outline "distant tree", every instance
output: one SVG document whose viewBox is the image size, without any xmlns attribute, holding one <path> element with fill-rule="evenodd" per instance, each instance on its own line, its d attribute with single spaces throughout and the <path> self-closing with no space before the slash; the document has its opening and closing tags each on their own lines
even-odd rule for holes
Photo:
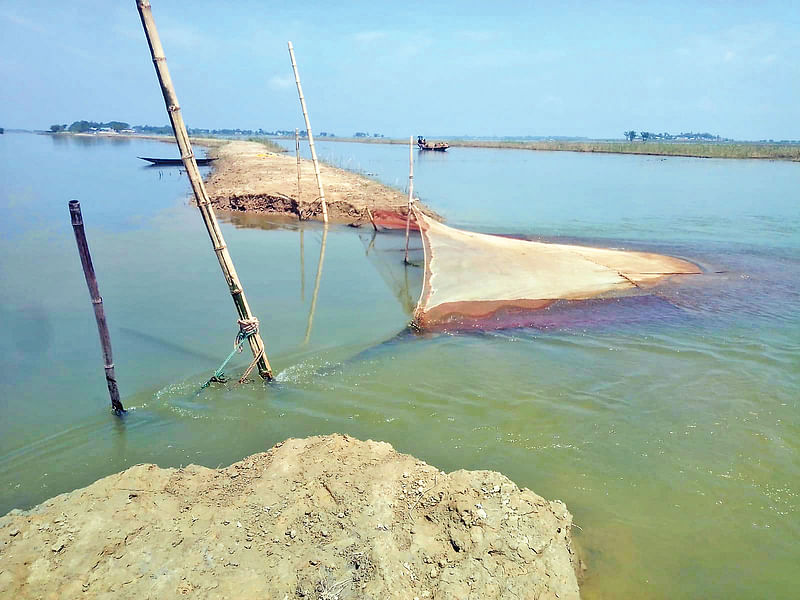
<svg viewBox="0 0 800 600">
<path fill-rule="evenodd" d="M 636 137 L 636 131 L 630 130 L 632 131 L 625 131 L 624 133 L 624 137 L 628 139 L 631 143 Z"/>
<path fill-rule="evenodd" d="M 651 133 L 645 131 L 641 131 L 643 132 L 640 132 L 640 136 L 643 142 L 645 142 L 651 137 Z"/>
<path fill-rule="evenodd" d="M 84 120 L 80 121 L 76 121 L 71 124 L 68 128 L 70 132 L 75 133 L 84 133 L 90 130 L 92 126 L 90 122 Z"/>
<path fill-rule="evenodd" d="M 59 124 L 55 124 L 50 126 L 50 131 L 55 133 L 58 132 L 64 131 L 65 127 L 65 126 Z"/>
<path fill-rule="evenodd" d="M 123 129 L 127 129 L 131 126 L 128 123 L 116 121 L 112 121 L 107 123 L 102 124 L 104 127 L 108 127 L 117 132 L 121 131 Z"/>
</svg>

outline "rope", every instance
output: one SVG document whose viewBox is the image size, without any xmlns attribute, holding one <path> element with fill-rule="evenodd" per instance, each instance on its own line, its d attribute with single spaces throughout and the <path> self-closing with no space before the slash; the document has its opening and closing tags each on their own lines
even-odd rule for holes
<svg viewBox="0 0 800 600">
<path fill-rule="evenodd" d="M 226 383 L 228 380 L 224 372 L 225 368 L 237 352 L 242 352 L 244 342 L 250 337 L 258 333 L 259 323 L 257 318 L 253 317 L 249 319 L 239 319 L 238 322 L 240 328 L 234 341 L 233 349 L 209 380 L 202 385 L 200 389 L 205 389 L 213 382 L 222 383 Z M 256 357 L 246 371 L 240 382 L 243 381 L 263 354 L 263 349 Z"/>
</svg>

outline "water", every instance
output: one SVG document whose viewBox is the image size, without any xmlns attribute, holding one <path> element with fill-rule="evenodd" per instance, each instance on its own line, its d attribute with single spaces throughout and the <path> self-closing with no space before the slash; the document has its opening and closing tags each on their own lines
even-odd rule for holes
<svg viewBox="0 0 800 600">
<path fill-rule="evenodd" d="M 582 590 L 585 598 L 795 598 L 800 558 L 800 421 L 797 414 L 800 383 L 800 208 L 795 198 L 800 166 L 788 163 L 462 149 L 417 156 L 415 190 L 453 225 L 540 238 L 657 251 L 689 258 L 704 266 L 705 276 L 662 289 L 656 297 L 562 307 L 534 328 L 456 335 L 411 335 L 404 329 L 421 285 L 419 268 L 402 268 L 402 237 L 333 226 L 327 235 L 318 301 L 306 342 L 322 234 L 317 224 L 239 215 L 226 217 L 223 230 L 255 314 L 259 316 L 278 383 L 196 391 L 230 349 L 236 329 L 233 307 L 196 209 L 188 205 L 185 175 L 139 166 L 135 155 L 170 155 L 171 147 L 156 142 L 85 140 L 9 134 L 1 136 L 0 317 L 0 512 L 33 504 L 137 463 L 225 465 L 288 438 L 339 431 L 384 441 L 444 469 L 496 469 L 546 497 L 565 500 L 580 528 L 573 531 L 590 568 Z M 109 320 L 123 402 L 132 410 L 122 423 L 109 414 L 94 321 L 74 246 L 66 203 L 79 198 Z M 321 157 L 402 187 L 408 172 L 406 147 L 320 142 Z M 235 360 L 238 373 L 249 362 L 245 353 Z"/>
</svg>

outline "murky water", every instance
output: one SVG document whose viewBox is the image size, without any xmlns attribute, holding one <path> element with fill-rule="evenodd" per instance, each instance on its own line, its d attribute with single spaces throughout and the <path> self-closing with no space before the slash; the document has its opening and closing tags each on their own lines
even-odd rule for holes
<svg viewBox="0 0 800 600">
<path fill-rule="evenodd" d="M 474 334 L 414 336 L 404 328 L 419 291 L 420 269 L 402 267 L 402 236 L 332 227 L 327 234 L 315 309 L 311 316 L 323 231 L 319 225 L 240 215 L 227 216 L 224 232 L 253 310 L 259 317 L 278 383 L 221 386 L 198 393 L 200 385 L 228 353 L 237 329 L 231 301 L 196 209 L 185 204 L 189 186 L 178 170 L 145 168 L 135 157 L 173 155 L 171 147 L 157 142 L 86 140 L 10 134 L 0 137 L 0 370 L 0 512 L 33 504 L 139 462 L 219 466 L 270 446 L 286 437 L 343 431 L 358 437 L 384 440 L 443 469 L 496 469 L 545 496 L 565 500 L 580 528 L 573 531 L 590 568 L 582 590 L 586 598 L 796 598 L 800 527 L 800 203 L 796 201 L 800 164 L 458 149 L 417 158 L 414 188 L 453 225 L 555 240 L 657 251 L 688 258 L 704 266 L 706 275 L 662 289 L 655 297 L 559 306 L 534 327 Z M 132 409 L 123 423 L 110 416 L 93 316 L 72 237 L 66 201 L 79 198 L 109 320 L 123 402 Z M 404 187 L 408 150 L 399 146 L 320 143 L 320 154 L 330 161 Z M 235 359 L 234 375 L 249 362 L 244 353 Z"/>
</svg>

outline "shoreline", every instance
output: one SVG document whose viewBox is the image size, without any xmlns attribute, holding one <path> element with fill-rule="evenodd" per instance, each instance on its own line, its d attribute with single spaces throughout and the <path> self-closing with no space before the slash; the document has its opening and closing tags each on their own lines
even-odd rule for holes
<svg viewBox="0 0 800 600">
<path fill-rule="evenodd" d="M 441 138 L 454 148 L 514 149 L 518 150 L 612 154 L 693 158 L 711 158 L 739 160 L 778 160 L 790 162 L 800 162 L 800 144 L 791 144 L 768 142 L 716 142 L 666 141 L 636 142 L 605 140 L 564 141 L 560 140 L 484 140 L 476 139 L 466 140 Z M 134 139 L 148 139 L 156 141 L 173 142 L 174 138 L 170 135 L 142 134 L 119 134 L 101 133 L 95 134 L 43 131 L 38 133 L 49 135 L 66 135 L 88 137 L 122 137 Z M 407 139 L 385 138 L 322 137 L 315 141 L 322 142 L 353 143 L 395 145 L 408 145 Z M 245 138 L 202 137 L 189 136 L 192 143 L 208 147 L 220 146 L 230 142 L 252 141 L 248 138 L 261 137 L 267 140 L 293 140 L 288 137 L 262 135 Z M 306 144 L 306 138 L 300 138 Z"/>
<path fill-rule="evenodd" d="M 800 144 L 759 143 L 747 142 L 664 142 L 590 141 L 570 141 L 548 140 L 535 141 L 491 140 L 466 140 L 439 138 L 435 141 L 446 141 L 451 148 L 515 149 L 520 150 L 635 155 L 698 158 L 777 160 L 792 162 L 800 162 Z M 315 141 L 399 145 L 409 145 L 406 139 L 387 138 L 363 138 L 325 137 Z M 282 140 L 290 140 L 288 137 L 269 136 L 269 139 Z"/>
<path fill-rule="evenodd" d="M 297 158 L 266 138 L 251 138 L 246 140 L 223 138 L 189 137 L 192 145 L 206 148 L 208 157 L 215 158 L 203 182 L 214 209 L 235 213 L 263 214 L 282 216 L 302 220 L 323 220 L 313 163 L 310 159 L 301 158 L 298 190 Z M 407 193 L 365 176 L 320 161 L 320 170 L 327 203 L 330 223 L 356 226 L 370 226 L 373 221 L 376 227 L 401 228 L 405 226 L 408 201 Z M 86 137 L 141 139 L 176 144 L 173 136 L 104 133 L 94 134 L 42 132 L 47 135 Z M 443 218 L 416 198 L 415 205 L 427 215 L 441 222 Z"/>
</svg>

